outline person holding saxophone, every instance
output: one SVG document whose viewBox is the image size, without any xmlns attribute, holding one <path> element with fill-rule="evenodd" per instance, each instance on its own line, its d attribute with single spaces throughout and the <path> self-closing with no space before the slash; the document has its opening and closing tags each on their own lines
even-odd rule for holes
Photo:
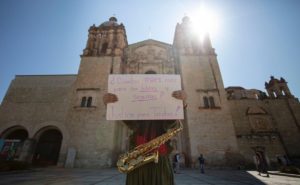
<svg viewBox="0 0 300 185">
<path fill-rule="evenodd" d="M 169 155 L 172 150 L 169 141 L 163 142 L 165 143 L 160 144 L 155 152 L 158 153 L 158 159 L 157 163 L 152 162 L 146 163 L 128 172 L 126 178 L 126 185 L 174 185 L 174 180 L 173 169 L 171 163 L 169 159 Z M 176 120 L 127 120 L 123 122 L 134 132 L 130 137 L 130 148 L 132 149 L 142 145 L 149 142 L 154 139 L 167 133 L 166 132 L 170 129 L 176 130 L 177 122 Z M 103 96 L 103 101 L 106 106 L 109 103 L 114 103 L 118 101 L 118 97 L 114 94 L 108 93 Z M 172 92 L 172 97 L 181 100 L 186 101 L 186 93 L 181 90 Z M 186 107 L 186 105 L 183 106 Z"/>
</svg>

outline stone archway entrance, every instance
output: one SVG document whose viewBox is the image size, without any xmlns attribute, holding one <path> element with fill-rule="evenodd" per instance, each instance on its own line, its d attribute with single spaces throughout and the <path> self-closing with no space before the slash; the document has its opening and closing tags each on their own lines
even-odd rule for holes
<svg viewBox="0 0 300 185">
<path fill-rule="evenodd" d="M 41 166 L 56 165 L 58 161 L 61 146 L 62 140 L 62 135 L 60 131 L 56 129 L 50 128 L 43 131 L 39 134 L 39 138 L 37 143 L 35 152 L 33 160 L 33 164 L 36 165 Z"/>
<path fill-rule="evenodd" d="M 0 159 L 3 160 L 14 160 L 18 159 L 21 153 L 24 142 L 28 137 L 28 133 L 26 129 L 24 127 L 20 126 L 13 126 L 4 131 L 1 135 L 1 138 L 0 138 L 2 141 L 0 148 Z"/>
<path fill-rule="evenodd" d="M 23 129 L 19 128 L 21 129 L 17 129 L 13 131 L 12 131 L 5 136 L 5 139 L 13 139 L 20 140 L 22 142 L 26 139 L 28 138 L 28 132 L 24 129 Z"/>
</svg>

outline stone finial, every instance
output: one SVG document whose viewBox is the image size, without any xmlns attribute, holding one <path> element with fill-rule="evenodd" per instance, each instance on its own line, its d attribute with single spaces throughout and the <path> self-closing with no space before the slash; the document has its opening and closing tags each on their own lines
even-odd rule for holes
<svg viewBox="0 0 300 185">
<path fill-rule="evenodd" d="M 268 85 L 267 81 L 266 83 L 265 81 L 265 87 L 269 86 Z"/>
<path fill-rule="evenodd" d="M 280 77 L 280 81 L 282 82 L 286 82 L 284 78 L 282 77 Z"/>
</svg>

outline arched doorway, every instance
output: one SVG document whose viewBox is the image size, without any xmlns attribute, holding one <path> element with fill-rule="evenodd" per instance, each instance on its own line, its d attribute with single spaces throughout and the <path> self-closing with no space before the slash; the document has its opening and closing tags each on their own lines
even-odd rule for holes
<svg viewBox="0 0 300 185">
<path fill-rule="evenodd" d="M 28 138 L 28 133 L 26 129 L 20 126 L 16 126 L 9 128 L 6 130 L 1 134 L 3 139 L 14 139 L 18 140 L 23 141 Z"/>
<path fill-rule="evenodd" d="M 41 166 L 56 165 L 58 161 L 61 145 L 63 136 L 59 130 L 55 128 L 45 128 L 47 129 L 42 129 L 38 134 L 38 140 L 33 160 L 33 164 Z"/>
<path fill-rule="evenodd" d="M 20 126 L 13 126 L 4 131 L 1 135 L 2 143 L 1 141 L 0 152 L 0 158 L 3 160 L 14 160 L 19 158 L 23 145 L 24 141 L 28 138 L 28 133 L 26 129 L 24 127 Z"/>
</svg>

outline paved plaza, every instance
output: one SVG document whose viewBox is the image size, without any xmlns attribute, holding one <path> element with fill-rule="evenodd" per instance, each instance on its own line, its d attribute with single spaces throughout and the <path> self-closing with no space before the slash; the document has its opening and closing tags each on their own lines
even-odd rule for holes
<svg viewBox="0 0 300 185">
<path fill-rule="evenodd" d="M 125 175 L 120 173 L 115 169 L 70 169 L 50 168 L 45 169 L 37 169 L 20 172 L 0 172 L 0 184 L 3 185 L 125 185 Z M 180 174 L 175 174 L 175 179 L 176 185 L 243 185 L 241 184 L 250 185 L 300 185 L 300 176 L 296 177 L 289 177 L 271 173 L 270 178 L 259 176 L 256 171 L 219 170 L 209 170 L 204 174 L 200 174 L 198 170 L 186 169 L 188 170 L 182 170 Z"/>
</svg>

